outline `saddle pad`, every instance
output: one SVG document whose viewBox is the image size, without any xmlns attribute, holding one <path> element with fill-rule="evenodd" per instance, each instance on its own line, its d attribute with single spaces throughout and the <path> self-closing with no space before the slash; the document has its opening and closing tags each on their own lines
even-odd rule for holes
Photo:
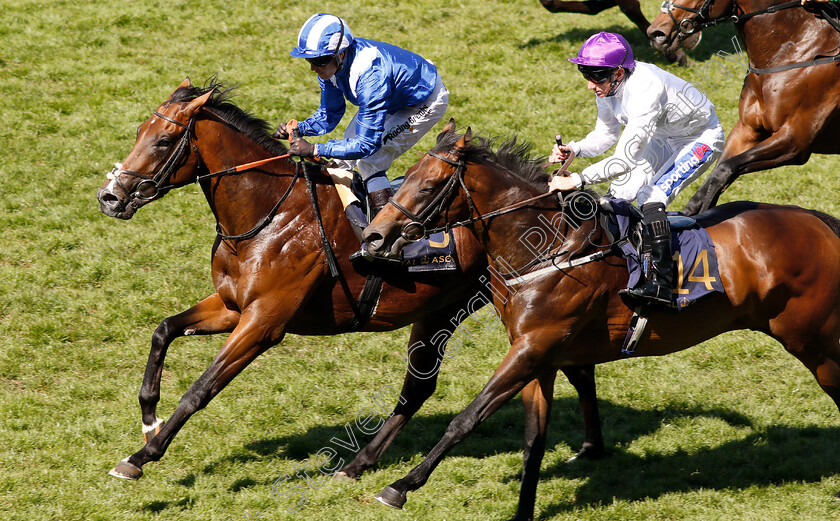
<svg viewBox="0 0 840 521">
<path fill-rule="evenodd" d="M 694 226 L 678 229 L 672 229 L 672 249 L 673 257 L 672 272 L 674 283 L 672 306 L 679 311 L 686 308 L 703 296 L 716 292 L 725 293 L 720 277 L 714 245 L 707 231 L 695 223 Z M 634 288 L 642 277 L 641 260 L 638 251 L 630 243 L 624 243 L 621 250 L 627 261 L 629 273 L 628 288 Z M 610 200 L 618 221 L 621 238 L 627 236 L 631 226 L 630 211 L 625 207 L 630 204 L 622 200 Z M 669 215 L 682 215 L 677 212 L 669 212 Z"/>
<path fill-rule="evenodd" d="M 458 269 L 455 260 L 455 242 L 451 231 L 432 233 L 428 239 L 423 239 L 410 244 L 403 248 L 403 257 L 402 262 L 409 272 L 450 271 Z"/>
</svg>

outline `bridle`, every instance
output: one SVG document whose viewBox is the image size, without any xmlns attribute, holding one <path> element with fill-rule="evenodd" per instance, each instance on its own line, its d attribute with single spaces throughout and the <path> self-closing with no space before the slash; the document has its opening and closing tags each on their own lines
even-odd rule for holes
<svg viewBox="0 0 840 521">
<path fill-rule="evenodd" d="M 163 196 L 178 185 L 169 182 L 173 174 L 181 164 L 185 153 L 190 145 L 195 154 L 199 169 L 204 164 L 194 138 L 194 129 L 198 111 L 193 115 L 186 125 L 155 110 L 154 115 L 185 129 L 176 147 L 162 167 L 152 176 L 124 169 L 119 163 L 105 176 L 117 182 L 129 198 L 149 201 Z M 254 237 L 271 221 L 281 205 L 290 194 L 295 182 L 305 170 L 299 161 L 296 165 L 295 174 L 286 191 L 271 210 L 251 229 L 247 232 L 235 235 L 227 235 L 222 232 L 220 224 L 216 222 L 217 233 L 222 240 L 231 240 L 248 239 Z M 239 173 L 276 160 L 291 157 L 288 153 L 197 176 L 193 182 L 197 183 L 206 179 Z M 122 173 L 142 180 L 138 184 L 132 194 L 119 178 Z M 146 185 L 152 187 L 153 191 L 150 196 L 140 188 Z M 211 110 L 203 108 L 217 117 L 221 118 Z"/>
<path fill-rule="evenodd" d="M 201 161 L 200 155 L 196 146 L 193 142 L 192 136 L 194 132 L 195 117 L 194 115 L 186 125 L 154 110 L 154 115 L 185 129 L 175 149 L 160 169 L 152 176 L 129 170 L 123 169 L 121 164 L 116 164 L 106 177 L 117 182 L 129 198 L 138 199 L 148 201 L 164 195 L 177 186 L 173 184 L 167 184 L 181 162 L 185 153 L 191 144 L 200 165 Z M 118 178 L 122 173 L 142 180 L 135 188 L 134 192 L 130 193 L 126 186 Z M 144 190 L 140 189 L 144 187 L 152 187 L 151 196 Z"/>
<path fill-rule="evenodd" d="M 710 12 L 715 0 L 704 0 L 703 4 L 698 8 L 677 4 L 672 0 L 664 0 L 661 6 L 661 12 L 668 14 L 683 36 L 688 36 L 699 30 L 722 23 L 739 23 L 758 15 L 777 12 L 786 9 L 801 6 L 801 1 L 793 0 L 782 4 L 774 5 L 754 12 L 739 14 L 728 14 L 712 19 Z M 693 17 L 684 19 L 678 22 L 672 13 L 675 8 L 694 13 Z M 737 0 L 732 0 L 734 11 L 737 7 Z"/>
<path fill-rule="evenodd" d="M 455 172 L 420 213 L 416 215 L 397 202 L 392 196 L 388 201 L 411 220 L 403 228 L 400 235 L 410 243 L 434 233 L 435 230 L 427 230 L 427 226 L 441 215 L 445 206 L 454 194 L 457 187 L 462 186 L 467 196 L 471 209 L 471 216 L 475 208 L 465 184 L 463 176 L 466 169 L 466 163 L 462 160 L 452 160 L 428 150 L 427 154 L 455 167 Z"/>
<path fill-rule="evenodd" d="M 411 221 L 404 225 L 401 231 L 402 238 L 409 242 L 414 242 L 422 238 L 441 231 L 447 231 L 452 228 L 465 226 L 519 210 L 538 200 L 550 197 L 556 197 L 557 191 L 551 191 L 484 214 L 478 210 L 463 177 L 466 170 L 466 162 L 461 159 L 454 160 L 427 150 L 428 155 L 440 160 L 454 167 L 455 171 L 428 204 L 418 214 L 414 214 L 396 201 L 392 196 L 388 201 Z M 459 186 L 463 189 L 470 208 L 470 217 L 464 220 L 429 229 L 429 224 L 437 220 L 443 212 L 447 204 L 454 195 Z"/>
</svg>

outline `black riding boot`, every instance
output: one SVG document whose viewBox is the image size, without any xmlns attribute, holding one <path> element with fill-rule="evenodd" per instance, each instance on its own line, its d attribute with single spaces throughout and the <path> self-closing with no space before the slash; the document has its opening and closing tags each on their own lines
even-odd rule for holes
<svg viewBox="0 0 840 521">
<path fill-rule="evenodd" d="M 644 215 L 645 231 L 649 236 L 651 244 L 650 261 L 644 283 L 623 293 L 643 305 L 671 305 L 673 289 L 672 272 L 671 232 L 664 204 L 658 203 L 649 203 L 641 207 Z"/>
<path fill-rule="evenodd" d="M 345 208 L 345 213 L 355 234 L 361 243 L 364 242 L 364 234 L 363 232 L 369 223 L 367 217 L 364 212 L 358 201 L 354 201 Z"/>
<path fill-rule="evenodd" d="M 376 215 L 388 202 L 393 193 L 389 187 L 385 189 L 377 190 L 368 194 L 369 223 Z M 400 259 L 391 259 L 372 255 L 364 247 L 354 253 L 349 257 L 351 261 L 362 259 L 368 261 L 379 261 L 396 264 L 401 264 Z M 359 240 L 363 242 L 361 235 Z M 351 224 L 353 223 L 353 219 L 351 219 Z M 354 226 L 354 231 L 356 230 L 356 226 Z M 351 205 L 348 210 L 353 206 Z"/>
<path fill-rule="evenodd" d="M 393 195 L 393 191 L 389 188 L 384 188 L 386 189 L 377 190 L 368 194 L 370 220 L 371 222 L 376 215 L 384 206 L 388 204 L 389 199 Z"/>
</svg>

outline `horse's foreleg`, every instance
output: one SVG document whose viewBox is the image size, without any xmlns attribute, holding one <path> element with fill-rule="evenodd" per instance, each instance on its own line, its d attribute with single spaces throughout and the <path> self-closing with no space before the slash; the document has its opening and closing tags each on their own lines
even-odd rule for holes
<svg viewBox="0 0 840 521">
<path fill-rule="evenodd" d="M 647 39 L 647 31 L 650 25 L 650 23 L 641 11 L 640 2 L 637 0 L 618 0 L 617 3 L 622 12 L 634 23 L 635 23 L 645 36 Z"/>
<path fill-rule="evenodd" d="M 740 154 L 753 147 L 760 141 L 761 137 L 754 127 L 739 120 L 725 140 L 724 148 L 716 166 L 702 184 L 690 198 L 683 211 L 686 215 L 696 215 L 700 213 L 702 208 L 708 209 L 715 205 L 706 204 L 709 188 L 716 184 L 710 180 L 723 174 L 717 173 L 729 159 Z"/>
<path fill-rule="evenodd" d="M 533 520 L 537 487 L 539 479 L 540 466 L 545 452 L 547 434 L 553 398 L 553 392 L 556 372 L 550 372 L 539 379 L 531 382 L 522 389 L 522 398 L 525 408 L 525 438 L 523 454 L 523 468 L 519 502 L 516 514 L 510 521 L 529 521 Z"/>
<path fill-rule="evenodd" d="M 528 352 L 527 341 L 520 337 L 514 344 L 497 370 L 476 398 L 459 414 L 454 418 L 447 428 L 442 438 L 429 453 L 424 460 L 404 477 L 382 490 L 376 497 L 382 503 L 400 509 L 406 501 L 407 492 L 416 490 L 423 486 L 437 466 L 449 450 L 465 438 L 481 423 L 500 407 L 514 396 L 528 383 L 537 377 L 537 370 L 543 370 L 544 360 L 536 361 Z"/>
<path fill-rule="evenodd" d="M 150 439 L 142 449 L 119 463 L 110 473 L 114 476 L 129 479 L 137 479 L 142 476 L 142 467 L 146 462 L 160 460 L 174 437 L 192 415 L 203 408 L 240 372 L 261 353 L 282 339 L 283 329 L 278 324 L 268 329 L 258 317 L 259 312 L 252 312 L 249 316 L 243 315 L 238 325 L 230 335 L 219 353 L 208 368 L 190 387 L 182 397 L 175 411 L 156 436 Z"/>
<path fill-rule="evenodd" d="M 540 0 L 541 4 L 549 11 L 553 13 L 559 13 L 561 12 L 594 15 L 599 13 L 604 10 L 618 5 L 616 0 L 587 0 L 583 1 L 545 0 Z"/>
<path fill-rule="evenodd" d="M 466 309 L 467 301 L 460 301 L 432 314 L 413 325 L 406 360 L 407 370 L 399 401 L 393 412 L 376 435 L 357 455 L 351 462 L 336 473 L 335 477 L 355 479 L 364 471 L 376 464 L 403 428 L 424 403 L 434 392 L 446 344 L 461 321 L 467 315 L 461 311 Z"/>
<path fill-rule="evenodd" d="M 569 460 L 582 459 L 597 459 L 602 457 L 606 454 L 602 433 L 596 391 L 594 364 L 584 366 L 574 366 L 561 368 L 563 372 L 578 393 L 584 425 L 585 439 L 581 450 Z"/>
<path fill-rule="evenodd" d="M 810 154 L 805 147 L 800 146 L 795 136 L 787 128 L 776 133 L 744 152 L 719 163 L 704 184 L 706 189 L 699 211 L 703 212 L 717 205 L 720 195 L 741 175 L 752 172 L 770 169 L 789 164 L 801 164 L 805 162 Z"/>
<path fill-rule="evenodd" d="M 144 441 L 147 442 L 159 432 L 164 422 L 156 416 L 156 407 L 160 397 L 160 383 L 164 361 L 169 346 L 176 338 L 186 335 L 199 334 L 203 335 L 232 331 L 239 320 L 239 313 L 226 308 L 219 294 L 213 294 L 187 310 L 162 321 L 153 334 L 149 356 L 139 395 L 142 419 Z"/>
</svg>

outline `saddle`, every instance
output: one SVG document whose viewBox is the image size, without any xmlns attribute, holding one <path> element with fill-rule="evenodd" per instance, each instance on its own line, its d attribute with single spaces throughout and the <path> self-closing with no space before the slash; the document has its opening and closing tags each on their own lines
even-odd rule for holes
<svg viewBox="0 0 840 521">
<path fill-rule="evenodd" d="M 704 296 L 717 292 L 723 293 L 724 289 L 720 278 L 714 246 L 708 233 L 692 218 L 677 212 L 669 212 L 668 218 L 672 234 L 672 241 L 674 290 L 672 308 L 679 311 L 689 306 Z M 647 237 L 643 232 L 643 214 L 626 200 L 601 198 L 599 216 L 600 222 L 615 250 L 626 259 L 629 273 L 628 288 L 635 288 L 646 269 L 645 254 Z"/>
</svg>

